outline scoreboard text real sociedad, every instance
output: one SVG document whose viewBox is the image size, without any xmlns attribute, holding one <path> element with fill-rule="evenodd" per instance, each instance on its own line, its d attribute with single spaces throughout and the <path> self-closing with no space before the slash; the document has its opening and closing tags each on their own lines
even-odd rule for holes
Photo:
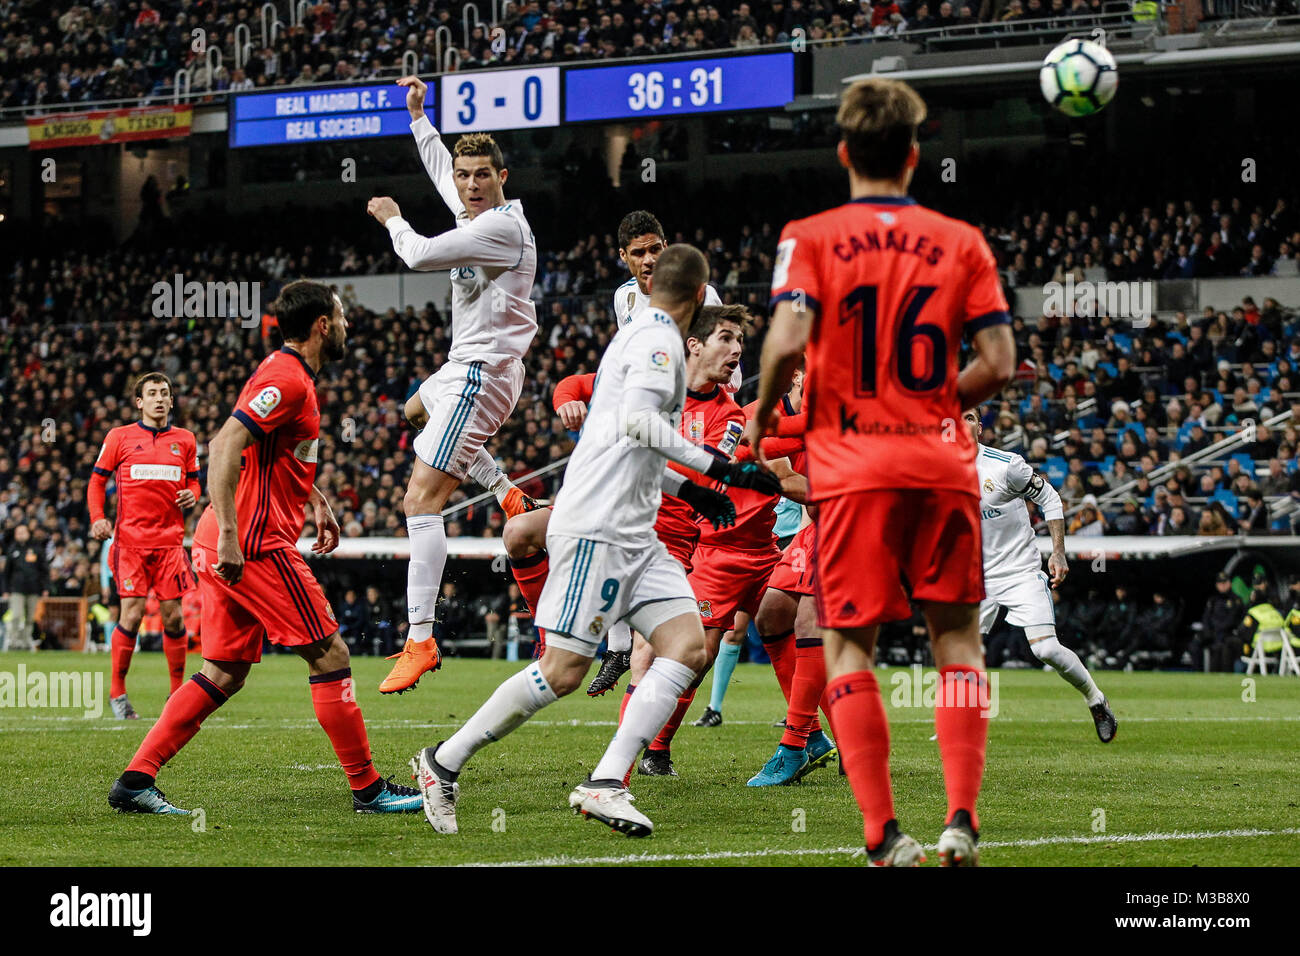
<svg viewBox="0 0 1300 956">
<path fill-rule="evenodd" d="M 444 133 L 553 127 L 563 122 L 585 122 L 661 116 L 781 108 L 795 98 L 793 52 L 694 58 L 596 66 L 580 65 L 455 72 L 429 83 L 424 109 Z M 232 148 L 294 144 L 410 134 L 404 91 L 394 83 L 371 83 L 360 85 L 242 93 L 231 98 L 229 109 L 229 140 Z"/>
</svg>

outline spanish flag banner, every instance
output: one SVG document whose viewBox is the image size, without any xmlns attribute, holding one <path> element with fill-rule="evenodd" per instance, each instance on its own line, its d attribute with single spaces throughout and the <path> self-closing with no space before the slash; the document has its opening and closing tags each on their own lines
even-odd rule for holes
<svg viewBox="0 0 1300 956">
<path fill-rule="evenodd" d="M 74 113 L 60 113 L 27 119 L 29 148 L 34 150 L 186 136 L 190 133 L 194 108 L 189 104 Z"/>
</svg>

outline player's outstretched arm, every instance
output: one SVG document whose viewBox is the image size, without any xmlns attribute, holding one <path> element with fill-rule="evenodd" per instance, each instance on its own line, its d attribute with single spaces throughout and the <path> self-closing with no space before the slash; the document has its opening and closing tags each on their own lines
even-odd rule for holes
<svg viewBox="0 0 1300 956">
<path fill-rule="evenodd" d="M 788 391 L 808 339 L 810 314 L 807 305 L 800 314 L 789 299 L 777 303 L 761 352 L 758 397 L 755 413 L 746 426 L 746 435 L 759 458 L 763 460 L 761 440 L 765 435 L 774 434 L 777 427 L 776 406 L 782 396 Z"/>
<path fill-rule="evenodd" d="M 240 468 L 242 452 L 256 440 L 251 431 L 236 418 L 230 417 L 209 444 L 209 497 L 218 526 L 217 564 L 212 569 L 218 576 L 232 585 L 238 583 L 242 576 L 244 559 L 239 542 L 235 494 Z"/>
<path fill-rule="evenodd" d="M 635 442 L 654 451 L 668 459 L 730 486 L 751 489 L 766 494 L 776 495 L 781 493 L 780 481 L 766 469 L 754 462 L 729 462 L 690 442 L 679 434 L 660 412 L 660 396 L 646 388 L 632 388 L 624 393 L 625 433 Z"/>
<path fill-rule="evenodd" d="M 567 376 L 556 385 L 552 398 L 553 407 L 565 428 L 571 431 L 579 430 L 585 420 L 594 390 L 595 373 Z"/>
<path fill-rule="evenodd" d="M 406 103 L 412 121 L 411 127 L 422 162 L 434 186 L 451 212 L 458 220 L 466 216 L 466 211 L 455 185 L 453 174 L 453 160 L 440 135 L 426 115 L 424 105 L 428 85 L 416 76 L 410 74 L 396 81 L 398 85 L 406 89 Z"/>
<path fill-rule="evenodd" d="M 984 327 L 975 333 L 973 341 L 976 351 L 974 357 L 960 373 L 958 379 L 958 394 L 961 409 L 972 408 L 998 394 L 1013 378 L 1015 370 L 1015 344 L 1010 325 L 1004 323 Z"/>
<path fill-rule="evenodd" d="M 734 504 L 728 496 L 720 492 L 696 484 L 670 468 L 666 468 L 663 479 L 662 490 L 683 500 L 698 514 L 706 519 L 718 530 L 734 525 L 736 516 Z"/>
<path fill-rule="evenodd" d="M 462 267 L 474 267 L 512 269 L 521 261 L 526 240 L 519 222 L 509 214 L 488 214 L 479 216 L 465 226 L 430 237 L 418 234 L 401 215 L 400 209 L 392 197 L 372 197 L 367 203 L 367 212 L 388 229 L 396 253 L 409 268 L 418 271 L 433 271 Z"/>
</svg>

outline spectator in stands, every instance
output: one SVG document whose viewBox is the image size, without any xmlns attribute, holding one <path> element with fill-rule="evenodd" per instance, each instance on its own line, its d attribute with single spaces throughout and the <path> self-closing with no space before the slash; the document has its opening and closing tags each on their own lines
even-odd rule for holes
<svg viewBox="0 0 1300 956">
<path fill-rule="evenodd" d="M 1191 648 L 1194 658 L 1204 651 L 1209 651 L 1210 669 L 1216 671 L 1233 671 L 1236 658 L 1240 655 L 1240 643 L 1237 633 L 1245 608 L 1241 600 L 1231 588 L 1231 575 L 1221 571 L 1216 577 L 1215 590 L 1207 600 L 1200 622 L 1200 629 Z"/>
<path fill-rule="evenodd" d="M 1271 509 L 1258 487 L 1252 487 L 1245 493 L 1246 503 L 1246 513 L 1239 526 L 1239 530 L 1243 534 L 1265 535 L 1271 533 Z"/>
<path fill-rule="evenodd" d="M 1167 514 L 1161 516 L 1157 531 L 1157 535 L 1194 535 L 1196 531 L 1190 520 L 1186 509 L 1180 504 L 1171 503 L 1176 496 L 1181 501 L 1181 496 L 1170 495 L 1171 505 Z"/>
<path fill-rule="evenodd" d="M 1178 620 L 1177 608 L 1167 597 L 1163 591 L 1157 590 L 1152 592 L 1152 604 L 1139 610 L 1134 618 L 1129 642 L 1119 656 L 1126 669 L 1131 669 L 1135 663 L 1157 663 L 1169 659 L 1176 649 L 1175 643 Z"/>
<path fill-rule="evenodd" d="M 1268 460 L 1268 475 L 1260 482 L 1260 489 L 1264 495 L 1272 497 L 1286 495 L 1290 489 L 1291 479 L 1285 470 L 1283 463 L 1275 457 Z"/>
<path fill-rule="evenodd" d="M 509 597 L 507 591 L 493 591 L 481 598 L 476 607 L 477 616 L 481 618 L 490 649 L 490 653 L 493 658 L 503 657 L 505 650 L 505 641 L 509 611 Z"/>
<path fill-rule="evenodd" d="M 367 628 L 365 635 L 367 643 L 371 645 L 371 653 L 377 656 L 389 656 L 398 646 L 399 631 L 394 625 L 395 614 L 391 601 L 386 601 L 382 598 L 378 588 L 372 585 L 367 587 L 365 617 Z M 406 614 L 402 614 L 399 619 L 404 621 Z"/>
<path fill-rule="evenodd" d="M 367 606 L 360 598 L 355 589 L 349 588 L 345 593 L 343 601 L 340 605 L 337 613 L 340 635 L 348 644 L 350 649 L 358 653 L 369 653 L 369 648 L 364 647 L 364 637 L 367 630 Z"/>
<path fill-rule="evenodd" d="M 3 553 L 3 566 L 0 570 L 1 586 L 11 616 L 6 629 L 6 650 L 35 650 L 34 636 L 36 608 L 41 598 L 49 595 L 50 568 L 46 558 L 43 543 L 34 539 L 27 524 L 19 522 L 13 529 L 13 540 Z"/>
<path fill-rule="evenodd" d="M 1120 654 L 1132 641 L 1134 624 L 1137 614 L 1137 608 L 1130 596 L 1126 585 L 1120 583 L 1115 585 L 1112 599 L 1104 603 L 1098 626 L 1090 636 L 1092 652 L 1103 659 L 1107 667 L 1114 667 L 1120 660 Z"/>
<path fill-rule="evenodd" d="M 1144 511 L 1138 498 L 1132 494 L 1125 498 L 1121 512 L 1112 520 L 1108 529 L 1108 533 L 1120 535 L 1148 535 L 1150 528 L 1150 519 Z"/>
<path fill-rule="evenodd" d="M 1069 527 L 1069 533 L 1083 536 L 1099 536 L 1105 534 L 1107 526 L 1107 521 L 1105 515 L 1099 508 L 1097 498 L 1091 494 L 1083 496 L 1081 510 L 1071 521 Z"/>
<path fill-rule="evenodd" d="M 1198 535 L 1216 536 L 1232 534 L 1232 530 L 1225 521 L 1224 512 L 1212 506 L 1202 510 L 1196 532 Z M 1180 533 L 1175 530 L 1169 533 Z"/>
</svg>

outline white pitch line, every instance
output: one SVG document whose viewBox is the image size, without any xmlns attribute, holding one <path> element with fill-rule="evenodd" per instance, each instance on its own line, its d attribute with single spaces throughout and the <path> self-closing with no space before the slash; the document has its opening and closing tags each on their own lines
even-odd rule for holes
<svg viewBox="0 0 1300 956">
<path fill-rule="evenodd" d="M 21 717 L 0 714 L 0 724 L 9 732 L 31 731 L 36 732 L 83 729 L 72 724 L 90 724 L 93 730 L 128 730 L 130 725 L 123 722 L 104 723 L 102 718 L 86 718 L 73 716 L 35 715 Z M 1285 715 L 1227 716 L 1221 717 L 1172 715 L 1170 716 L 1122 717 L 1121 723 L 1226 723 L 1249 722 L 1300 722 L 1300 715 Z M 315 721 L 260 721 L 253 723 L 225 723 L 221 717 L 204 722 L 204 730 L 305 730 L 319 727 Z M 365 721 L 367 728 L 373 730 L 396 729 L 455 729 L 464 725 L 460 722 L 428 722 L 411 719 L 378 719 Z M 616 727 L 618 722 L 609 720 L 530 720 L 524 727 Z M 1092 723 L 1091 717 L 1050 717 L 1018 718 L 1001 716 L 992 719 L 996 723 L 1036 724 Z M 921 724 L 933 725 L 932 717 L 891 718 L 892 725 Z M 771 721 L 726 721 L 723 726 L 771 726 Z M 33 723 L 55 723 L 63 726 L 24 727 Z M 138 726 L 149 726 L 148 718 Z"/>
<path fill-rule="evenodd" d="M 778 849 L 747 851 L 721 851 L 690 854 L 635 854 L 631 855 L 581 858 L 562 855 L 528 860 L 464 863 L 460 867 L 517 867 L 564 866 L 713 861 L 777 857 L 862 855 L 862 847 L 834 847 L 836 848 Z M 1026 848 L 1050 845 L 1077 845 L 1123 843 L 1134 843 L 1289 835 L 1300 835 L 1300 827 L 1274 830 L 1248 829 L 1196 832 L 1154 832 L 1135 834 L 1042 837 L 1022 840 L 980 842 L 981 849 Z M 938 850 L 936 843 L 925 846 L 928 851 Z"/>
</svg>

